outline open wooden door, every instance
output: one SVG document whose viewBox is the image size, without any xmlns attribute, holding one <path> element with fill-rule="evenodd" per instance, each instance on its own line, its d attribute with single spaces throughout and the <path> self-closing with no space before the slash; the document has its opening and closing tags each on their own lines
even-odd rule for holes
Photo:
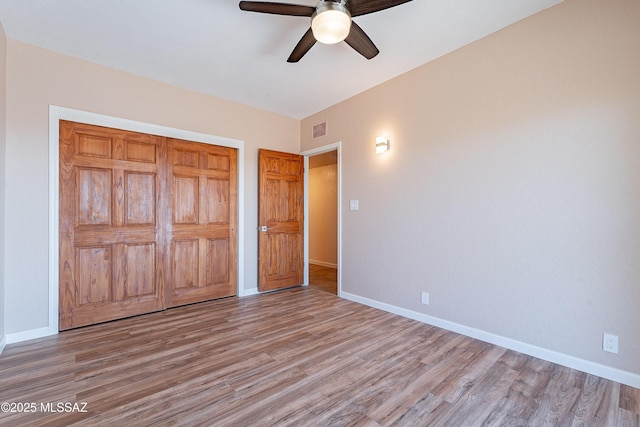
<svg viewBox="0 0 640 427">
<path fill-rule="evenodd" d="M 303 243 L 304 199 L 303 156 L 267 150 L 259 150 L 259 279 L 258 288 L 260 292 L 302 285 L 303 279 L 304 247 Z"/>
</svg>

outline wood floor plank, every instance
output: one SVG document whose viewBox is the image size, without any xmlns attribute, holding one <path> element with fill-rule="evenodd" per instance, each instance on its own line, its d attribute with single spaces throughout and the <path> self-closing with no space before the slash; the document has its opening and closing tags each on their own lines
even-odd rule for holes
<svg viewBox="0 0 640 427">
<path fill-rule="evenodd" d="M 467 393 L 482 376 L 488 370 L 495 365 L 495 363 L 504 352 L 505 349 L 484 343 L 480 343 L 481 345 L 470 360 L 468 364 L 453 372 L 440 382 L 431 392 L 451 403 L 454 403 Z"/>
<path fill-rule="evenodd" d="M 69 331 L 50 337 L 7 346 L 0 358 L 0 402 L 32 402 L 38 406 L 36 412 L 0 412 L 0 425 L 89 425 L 290 426 L 533 426 L 537 425 L 640 426 L 640 390 L 597 377 L 336 297 L 315 289 L 297 288 L 268 294 L 212 301 Z M 45 411 L 47 406 L 58 402 L 86 403 L 87 412 Z"/>
<path fill-rule="evenodd" d="M 610 410 L 611 406 L 618 410 L 619 398 L 619 385 L 592 375 L 587 375 L 583 386 L 576 397 L 577 398 L 571 410 L 574 415 L 573 423 L 577 425 L 584 425 L 589 420 L 597 419 L 604 425 L 615 425 L 616 416 L 616 411 Z"/>
<path fill-rule="evenodd" d="M 619 403 L 619 407 L 633 413 L 640 414 L 640 390 L 626 385 L 621 385 L 620 390 L 620 399 Z"/>
<path fill-rule="evenodd" d="M 533 414 L 530 420 L 537 425 L 571 425 L 575 417 L 574 409 L 581 406 L 578 402 L 580 394 L 580 389 L 574 386 L 573 381 L 569 378 L 570 372 L 569 368 L 559 367 L 552 376 L 547 383 L 543 392 L 543 398 Z"/>
<path fill-rule="evenodd" d="M 496 403 L 486 418 L 478 425 L 485 426 L 503 426 L 524 427 L 528 425 L 528 421 L 526 418 L 519 416 L 524 412 L 515 401 L 505 398 L 500 398 Z"/>
<path fill-rule="evenodd" d="M 615 424 L 619 427 L 640 427 L 640 414 L 631 412 L 624 409 L 620 409 L 618 413 L 617 424 Z"/>
<path fill-rule="evenodd" d="M 459 426 L 471 426 L 478 425 L 479 420 L 486 420 L 500 402 L 500 398 L 504 395 L 517 375 L 517 372 L 512 370 L 504 365 L 497 364 L 492 367 L 474 383 L 474 385 L 470 388 L 462 409 L 456 414 L 460 419 Z M 453 420 L 447 419 L 447 423 Z M 456 407 L 461 406 L 458 403 Z"/>
</svg>

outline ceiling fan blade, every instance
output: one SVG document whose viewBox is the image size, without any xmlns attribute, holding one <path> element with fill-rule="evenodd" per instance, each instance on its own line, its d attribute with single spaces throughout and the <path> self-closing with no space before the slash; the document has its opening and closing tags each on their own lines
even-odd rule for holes
<svg viewBox="0 0 640 427">
<path fill-rule="evenodd" d="M 351 25 L 351 29 L 349 34 L 345 40 L 346 43 L 363 56 L 367 59 L 371 59 L 376 56 L 379 52 L 378 48 L 375 45 L 367 35 L 362 29 L 362 28 L 352 21 Z"/>
<path fill-rule="evenodd" d="M 311 48 L 317 42 L 313 34 L 310 27 L 298 43 L 287 60 L 287 62 L 292 63 L 298 62 Z"/>
<path fill-rule="evenodd" d="M 241 10 L 255 12 L 275 14 L 280 15 L 301 16 L 310 17 L 316 11 L 315 7 L 274 2 L 244 1 L 240 1 L 239 6 Z"/>
<path fill-rule="evenodd" d="M 413 0 L 348 0 L 347 6 L 353 18 L 354 17 L 359 16 L 379 11 L 400 5 L 408 2 Z"/>
</svg>

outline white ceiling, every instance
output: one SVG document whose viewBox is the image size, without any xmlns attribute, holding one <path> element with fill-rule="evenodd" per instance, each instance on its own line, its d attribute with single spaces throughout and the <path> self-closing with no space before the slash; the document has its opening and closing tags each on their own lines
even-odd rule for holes
<svg viewBox="0 0 640 427">
<path fill-rule="evenodd" d="M 299 63 L 291 64 L 285 61 L 310 24 L 309 18 L 272 15 L 240 11 L 237 0 L 0 0 L 0 19 L 8 37 L 52 50 L 196 91 L 301 119 L 551 6 L 562 0 L 417 0 L 383 11 L 354 18 L 379 48 L 380 54 L 369 62 L 344 43 L 333 45 L 316 44 Z M 315 6 L 316 0 L 283 0 L 282 2 Z"/>
</svg>

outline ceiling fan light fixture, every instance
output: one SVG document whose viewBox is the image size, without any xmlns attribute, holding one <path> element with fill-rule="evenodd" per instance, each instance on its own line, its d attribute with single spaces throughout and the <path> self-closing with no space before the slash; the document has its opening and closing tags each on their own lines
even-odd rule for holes
<svg viewBox="0 0 640 427">
<path fill-rule="evenodd" d="M 317 41 L 326 44 L 334 44 L 343 41 L 349 34 L 351 26 L 351 16 L 348 10 L 343 3 L 339 3 L 331 1 L 321 1 L 318 6 L 316 11 L 313 15 L 311 25 L 313 35 Z"/>
</svg>

